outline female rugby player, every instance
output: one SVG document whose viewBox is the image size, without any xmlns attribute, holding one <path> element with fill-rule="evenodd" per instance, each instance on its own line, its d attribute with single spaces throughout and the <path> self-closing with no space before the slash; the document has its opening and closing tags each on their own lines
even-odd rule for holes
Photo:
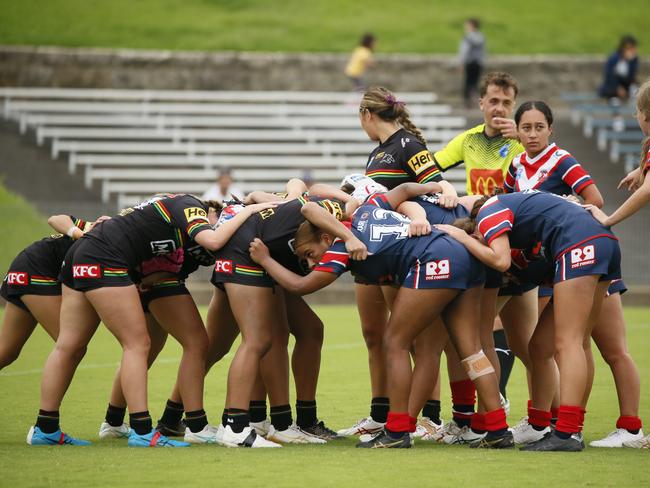
<svg viewBox="0 0 650 488">
<path fill-rule="evenodd" d="M 59 277 L 62 282 L 61 329 L 55 348 L 49 357 L 44 369 L 41 392 L 41 408 L 35 425 L 28 434 L 28 443 L 34 445 L 79 444 L 78 440 L 63 434 L 60 429 L 58 409 L 87 346 L 101 319 L 119 341 L 124 351 L 121 366 L 121 387 L 129 408 L 131 431 L 128 444 L 134 446 L 184 447 L 190 444 L 170 440 L 153 429 L 147 406 L 147 361 L 150 345 L 145 319 L 137 289 L 129 276 L 143 262 L 156 256 L 168 254 L 182 248 L 190 239 L 208 250 L 216 250 L 223 246 L 242 222 L 253 212 L 268 208 L 273 204 L 254 205 L 217 230 L 212 229 L 209 219 L 217 220 L 209 205 L 188 194 L 153 199 L 137 206 L 122 215 L 105 221 L 83 236 L 67 253 Z M 203 376 L 204 364 L 197 363 L 195 374 Z"/>
<path fill-rule="evenodd" d="M 581 432 L 584 417 L 589 378 L 587 360 L 583 348 L 584 340 L 589 334 L 611 280 L 620 278 L 620 251 L 616 237 L 606 228 L 594 221 L 579 205 L 552 194 L 533 191 L 496 196 L 478 201 L 470 218 L 461 223 L 471 233 L 484 240 L 484 244 L 457 227 L 442 225 L 437 227 L 458 239 L 476 257 L 492 268 L 505 272 L 512 264 L 511 248 L 523 250 L 520 267 L 544 259 L 555 265 L 554 286 L 554 323 L 563 325 L 554 329 L 555 355 L 560 374 L 560 404 L 556 428 L 553 434 L 524 447 L 525 450 L 544 451 L 578 451 L 584 448 Z M 550 411 L 554 390 L 554 383 L 540 387 L 543 411 Z M 549 334 L 544 327 L 538 326 L 534 334 Z"/>
<path fill-rule="evenodd" d="M 442 315 L 470 376 L 475 381 L 489 410 L 483 418 L 488 435 L 474 447 L 511 447 L 513 443 L 505 421 L 505 413 L 500 406 L 497 381 L 492 367 L 480 349 L 478 337 L 478 320 L 483 269 L 464 251 L 438 232 L 429 237 L 407 238 L 410 222 L 392 209 L 406 199 L 431 190 L 431 185 L 405 184 L 384 195 L 376 195 L 356 210 L 348 234 L 358 236 L 369 248 L 369 257 L 364 261 L 354 261 L 345 249 L 342 240 L 325 229 L 303 223 L 296 235 L 296 253 L 314 268 L 305 278 L 296 275 L 272 258 L 263 243 L 257 238 L 251 245 L 251 254 L 286 290 L 304 295 L 325 287 L 348 269 L 370 283 L 394 283 L 400 287 L 396 295 L 385 338 L 386 361 L 388 365 L 388 383 L 391 407 L 385 428 L 358 447 L 375 448 L 402 448 L 411 446 L 410 433 L 415 431 L 416 419 L 408 413 L 412 376 L 409 354 L 415 337 Z"/>
<path fill-rule="evenodd" d="M 425 183 L 435 181 L 442 185 L 441 205 L 455 207 L 457 196 L 452 185 L 443 180 L 421 132 L 413 123 L 404 103 L 398 100 L 394 94 L 382 87 L 372 87 L 365 92 L 359 107 L 360 124 L 370 139 L 380 144 L 369 155 L 366 165 L 366 175 L 390 190 L 403 182 Z M 389 311 L 379 286 L 362 283 L 359 278 L 355 278 L 355 292 L 362 330 L 368 353 L 372 397 L 370 416 L 361 419 L 351 427 L 338 431 L 340 435 L 354 435 L 371 434 L 380 430 L 386 421 L 389 405 L 386 393 L 386 369 L 383 358 L 382 347 L 382 338 L 387 323 Z"/>
</svg>

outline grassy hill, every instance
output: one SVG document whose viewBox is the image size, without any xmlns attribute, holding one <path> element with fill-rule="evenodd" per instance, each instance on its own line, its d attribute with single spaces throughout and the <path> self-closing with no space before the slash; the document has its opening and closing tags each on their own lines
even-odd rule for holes
<svg viewBox="0 0 650 488">
<path fill-rule="evenodd" d="M 402 3 L 386 0 L 317 0 L 310 2 L 299 0 L 160 0 L 99 0 L 91 2 L 84 0 L 22 0 L 0 0 L 2 19 L 0 23 L 0 44 L 119 47 L 149 49 L 348 52 L 355 45 L 363 31 L 373 31 L 378 38 L 377 52 L 455 53 L 462 31 L 462 21 L 469 16 L 477 16 L 483 20 L 490 53 L 606 53 L 613 50 L 621 33 L 632 33 L 640 39 L 642 52 L 649 52 L 650 38 L 646 19 L 647 1 L 629 0 L 621 4 L 606 0 L 595 0 L 587 3 L 581 0 L 555 0 L 534 4 L 523 4 L 515 0 L 475 0 L 464 2 L 445 0 L 414 0 Z"/>
</svg>

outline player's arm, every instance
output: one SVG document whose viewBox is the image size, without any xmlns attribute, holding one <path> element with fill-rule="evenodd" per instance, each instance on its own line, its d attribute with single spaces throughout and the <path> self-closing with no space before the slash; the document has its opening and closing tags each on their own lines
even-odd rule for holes
<svg viewBox="0 0 650 488">
<path fill-rule="evenodd" d="M 287 183 L 285 189 L 286 194 L 287 192 L 286 200 L 292 200 L 298 198 L 306 192 L 308 191 L 307 185 L 304 182 L 304 181 L 298 178 L 291 178 Z"/>
<path fill-rule="evenodd" d="M 239 213 L 229 220 L 222 224 L 216 229 L 207 229 L 202 230 L 192 237 L 198 244 L 208 250 L 215 251 L 221 248 L 225 245 L 244 222 L 253 214 L 262 210 L 276 206 L 275 202 L 269 202 L 250 205 L 245 207 Z"/>
<path fill-rule="evenodd" d="M 310 294 L 327 286 L 337 279 L 338 274 L 320 271 L 313 271 L 305 276 L 298 275 L 287 269 L 271 257 L 267 247 L 258 237 L 250 244 L 249 252 L 253 260 L 265 269 L 268 274 L 283 288 L 290 293 L 301 295 Z"/>
<path fill-rule="evenodd" d="M 57 232 L 61 234 L 67 235 L 73 239 L 78 239 L 84 234 L 83 230 L 76 226 L 72 218 L 68 215 L 60 214 L 62 215 L 53 215 L 48 218 L 48 225 Z"/>
<path fill-rule="evenodd" d="M 427 235 L 431 233 L 431 226 L 426 217 L 426 212 L 422 206 L 413 201 L 405 201 L 397 209 L 397 211 L 408 217 L 411 222 L 409 228 L 409 237 Z"/>
<path fill-rule="evenodd" d="M 302 215 L 311 223 L 326 233 L 330 234 L 341 239 L 345 244 L 346 249 L 350 255 L 351 259 L 360 260 L 365 260 L 368 254 L 366 246 L 345 226 L 316 202 L 307 202 L 301 209 Z"/>
<path fill-rule="evenodd" d="M 388 202 L 393 209 L 396 209 L 403 203 L 418 196 L 428 194 L 438 193 L 442 192 L 442 187 L 441 182 L 431 182 L 423 184 L 410 182 L 408 183 L 403 183 L 384 194 Z"/>
<path fill-rule="evenodd" d="M 650 178 L 646 177 L 641 185 L 615 212 L 608 216 L 600 209 L 592 205 L 585 206 L 599 222 L 608 227 L 615 225 L 629 217 L 638 211 L 650 202 Z"/>
<path fill-rule="evenodd" d="M 578 194 L 583 198 L 585 204 L 590 205 L 594 205 L 595 207 L 602 208 L 604 204 L 604 200 L 596 184 L 595 183 L 587 186 Z"/>
<path fill-rule="evenodd" d="M 489 245 L 485 245 L 477 239 L 469 235 L 463 230 L 451 225 L 441 224 L 436 226 L 436 228 L 450 235 L 466 247 L 471 254 L 486 265 L 500 272 L 505 272 L 510 268 L 511 262 L 511 254 L 508 236 L 504 233 L 490 240 Z"/>
<path fill-rule="evenodd" d="M 310 195 L 313 196 L 332 199 L 337 199 L 341 201 L 346 204 L 352 199 L 351 195 L 333 186 L 321 183 L 316 183 L 310 187 L 309 192 Z"/>
</svg>

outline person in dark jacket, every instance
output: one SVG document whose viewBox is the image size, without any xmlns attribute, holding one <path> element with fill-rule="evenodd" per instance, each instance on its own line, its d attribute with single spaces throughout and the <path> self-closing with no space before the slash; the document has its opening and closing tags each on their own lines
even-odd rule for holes
<svg viewBox="0 0 650 488">
<path fill-rule="evenodd" d="M 599 96 L 606 98 L 617 98 L 624 99 L 629 98 L 631 90 L 636 84 L 636 78 L 638 70 L 638 57 L 637 52 L 638 44 L 637 39 L 630 35 L 626 35 L 621 38 L 618 49 L 608 59 L 604 68 L 604 80 L 599 90 Z"/>
</svg>

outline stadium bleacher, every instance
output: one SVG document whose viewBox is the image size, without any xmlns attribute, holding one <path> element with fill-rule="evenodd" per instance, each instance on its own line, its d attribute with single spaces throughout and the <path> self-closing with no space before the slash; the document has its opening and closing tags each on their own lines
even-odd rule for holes
<svg viewBox="0 0 650 488">
<path fill-rule="evenodd" d="M 90 188 L 98 181 L 103 202 L 114 199 L 117 209 L 134 204 L 157 192 L 200 193 L 214 181 L 218 168 L 229 168 L 239 187 L 246 191 L 258 189 L 277 190 L 291 177 L 299 177 L 307 171 L 315 181 L 337 184 L 346 173 L 364 171 L 365 159 L 374 146 L 359 127 L 358 112 L 359 94 L 336 92 L 286 92 L 103 90 L 91 89 L 0 88 L 4 118 L 17 122 L 22 134 L 33 129 L 37 144 L 50 144 L 52 158 L 67 157 L 69 172 L 83 171 L 86 186 Z M 398 96 L 407 102 L 414 122 L 422 129 L 431 150 L 436 150 L 467 124 L 464 118 L 451 115 L 451 106 L 436 103 L 436 95 L 429 93 L 403 93 Z M 449 171 L 448 176 L 461 193 L 464 189 L 464 169 Z"/>
<path fill-rule="evenodd" d="M 582 123 L 582 130 L 585 137 L 592 138 L 595 134 L 597 147 L 601 151 L 608 151 L 609 158 L 612 163 L 623 163 L 623 171 L 626 173 L 632 170 L 638 163 L 643 136 L 634 117 L 635 108 L 633 103 L 606 101 L 599 99 L 594 94 L 586 93 L 566 93 L 561 96 L 571 107 L 571 121 L 576 126 Z"/>
</svg>

